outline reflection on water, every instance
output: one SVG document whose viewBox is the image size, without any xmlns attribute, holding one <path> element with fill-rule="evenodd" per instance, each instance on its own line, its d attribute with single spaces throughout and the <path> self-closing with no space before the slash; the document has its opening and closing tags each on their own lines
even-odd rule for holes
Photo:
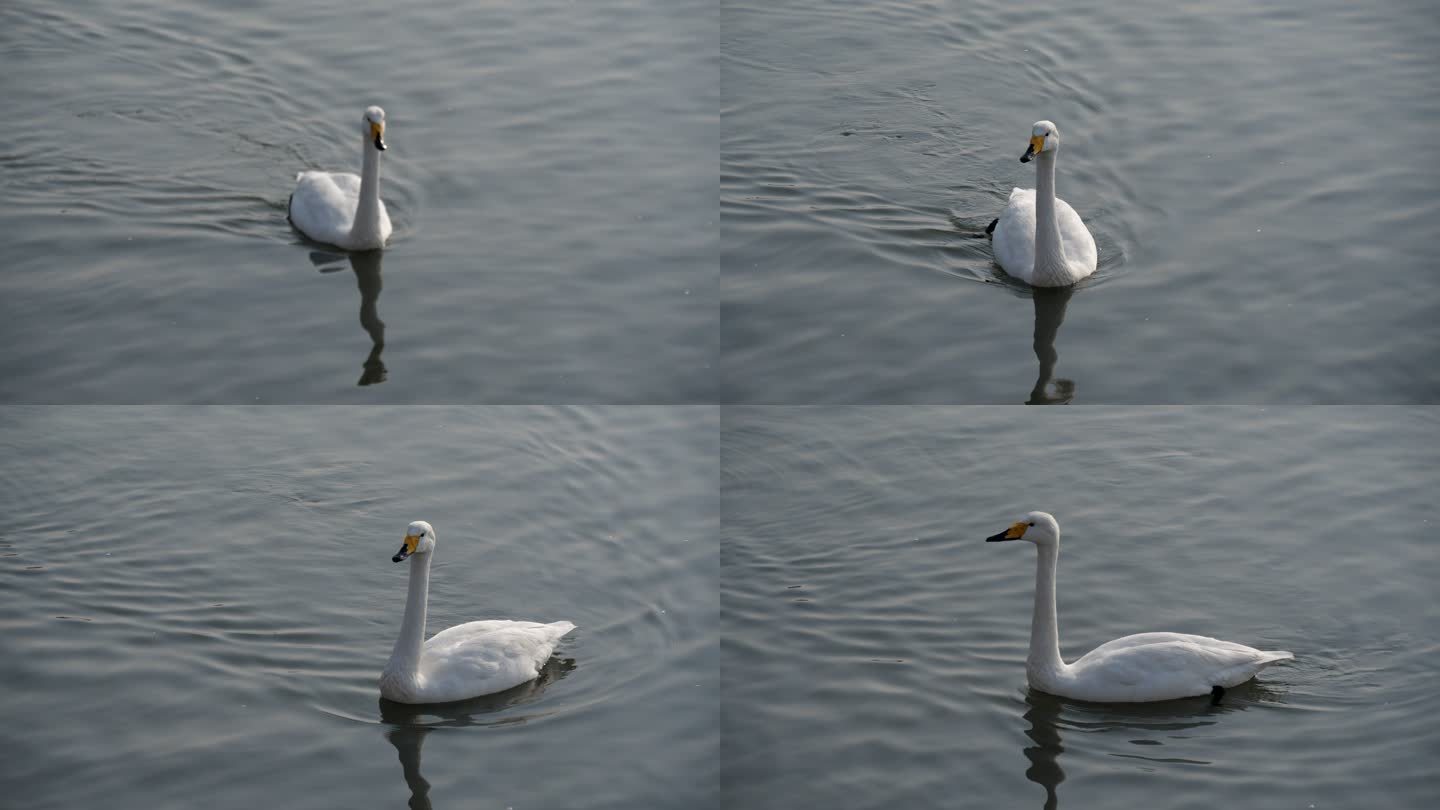
<svg viewBox="0 0 1440 810">
<path fill-rule="evenodd" d="M 350 260 L 361 296 L 360 323 L 372 340 L 372 347 L 363 365 L 364 372 L 356 385 L 363 386 L 385 382 L 387 371 L 381 359 L 385 341 L 384 336 L 385 327 L 378 314 L 378 299 L 383 287 L 381 273 L 382 251 L 377 250 L 363 253 L 351 254 Z"/>
<path fill-rule="evenodd" d="M 1058 354 L 1054 346 L 1055 338 L 1064 319 L 1068 303 L 1075 288 L 1068 287 L 1033 288 L 1033 299 L 1035 316 L 1033 346 L 1039 365 L 1039 373 L 1026 404 L 1069 404 L 1074 397 L 1075 387 L 1073 381 L 1062 378 L 1053 380 L 1053 389 L 1049 391 Z"/>
<path fill-rule="evenodd" d="M 1023 753 L 1030 763 L 1025 776 L 1046 790 L 1045 810 L 1058 808 L 1058 787 L 1066 777 L 1059 757 L 1065 750 L 1061 733 L 1062 726 L 1068 733 L 1123 733 L 1136 736 L 1128 742 L 1139 747 L 1158 747 L 1186 739 L 1187 731 L 1217 724 L 1222 715 L 1262 703 L 1284 703 L 1284 691 L 1252 679 L 1227 691 L 1219 704 L 1213 703 L 1208 696 L 1150 703 L 1108 704 L 1069 700 L 1031 689 L 1025 695 L 1026 710 L 1022 717 L 1030 726 L 1025 732 L 1033 744 L 1025 747 Z M 1211 761 L 1179 756 L 1156 756 L 1126 753 L 1110 753 L 1113 757 L 1186 765 L 1209 766 Z"/>
<path fill-rule="evenodd" d="M 421 750 L 425 737 L 436 728 L 522 724 L 540 713 L 493 718 L 487 717 L 511 708 L 536 701 L 552 683 L 565 677 L 577 667 L 574 660 L 551 657 L 536 679 L 502 692 L 451 703 L 412 705 L 398 703 L 381 698 L 378 703 L 382 723 L 388 726 L 384 736 L 397 750 L 405 781 L 411 792 L 409 807 L 413 810 L 430 810 L 429 783 L 421 773 Z"/>
<path fill-rule="evenodd" d="M 387 379 L 388 373 L 381 357 L 385 343 L 384 332 L 385 326 L 378 314 L 378 299 L 383 288 L 383 282 L 381 273 L 383 250 L 347 254 L 361 295 L 360 314 L 360 323 L 372 341 L 372 346 L 366 359 L 362 365 L 363 370 L 357 386 L 365 386 L 381 383 Z M 310 259 L 322 273 L 336 272 L 342 268 L 337 265 L 342 256 L 336 254 L 311 252 Z"/>
<path fill-rule="evenodd" d="M 1045 810 L 1054 810 L 1058 805 L 1057 787 L 1066 777 L 1059 763 L 1059 755 L 1064 751 L 1058 727 L 1058 720 L 1062 703 L 1060 699 L 1032 689 L 1026 695 L 1027 710 L 1023 717 L 1031 726 L 1025 733 L 1035 744 L 1024 749 L 1024 754 L 1031 763 L 1025 774 L 1027 778 L 1046 789 Z"/>
</svg>

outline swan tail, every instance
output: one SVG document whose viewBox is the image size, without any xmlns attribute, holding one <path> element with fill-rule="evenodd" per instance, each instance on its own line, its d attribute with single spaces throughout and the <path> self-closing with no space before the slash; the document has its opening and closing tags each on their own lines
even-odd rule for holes
<svg viewBox="0 0 1440 810">
<path fill-rule="evenodd" d="M 1281 661 L 1291 660 L 1295 657 L 1288 651 L 1259 651 L 1259 655 L 1252 659 L 1250 663 L 1241 666 L 1231 671 L 1234 675 L 1241 676 L 1240 681 L 1247 680 L 1256 675 L 1270 666 Z"/>
</svg>

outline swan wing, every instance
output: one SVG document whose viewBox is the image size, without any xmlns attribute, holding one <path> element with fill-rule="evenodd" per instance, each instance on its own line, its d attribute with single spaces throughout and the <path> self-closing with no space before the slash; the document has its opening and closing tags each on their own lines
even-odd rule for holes
<svg viewBox="0 0 1440 810">
<path fill-rule="evenodd" d="M 1077 273 L 1083 276 L 1092 273 L 1096 269 L 1098 260 L 1098 250 L 1092 235 L 1077 212 L 1065 200 L 1056 198 L 1056 216 L 1061 238 L 1061 244 L 1066 258 L 1072 265 L 1077 267 Z"/>
<path fill-rule="evenodd" d="M 1243 650 L 1251 650 L 1252 648 L 1203 636 L 1168 632 L 1151 632 L 1131 635 L 1109 641 L 1093 649 L 1086 657 L 1099 653 L 1172 641 L 1186 641 L 1198 644 L 1208 644 L 1229 646 Z"/>
<path fill-rule="evenodd" d="M 359 200 L 360 178 L 355 174 L 306 171 L 297 175 L 297 184 L 289 202 L 289 218 L 296 228 L 310 238 L 323 243 L 341 245 L 350 232 Z"/>
<path fill-rule="evenodd" d="M 996 260 L 1007 273 L 1028 283 L 1032 278 L 1035 258 L 1034 247 L 1036 225 L 1035 206 L 1035 190 L 1014 188 L 996 224 L 992 234 L 993 250 Z"/>
<path fill-rule="evenodd" d="M 424 644 L 420 665 L 425 701 L 430 702 L 447 702 L 505 690 L 534 679 L 549 658 L 560 638 L 576 626 L 566 621 L 545 624 L 527 621 L 487 620 L 457 625 L 438 633 Z"/>
<path fill-rule="evenodd" d="M 1112 701 L 1152 701 L 1208 694 L 1214 686 L 1230 687 L 1248 680 L 1270 663 L 1294 657 L 1287 651 L 1268 652 L 1207 637 L 1173 633 L 1144 633 L 1108 642 L 1085 655 L 1068 668 L 1073 695 L 1081 699 Z"/>
</svg>

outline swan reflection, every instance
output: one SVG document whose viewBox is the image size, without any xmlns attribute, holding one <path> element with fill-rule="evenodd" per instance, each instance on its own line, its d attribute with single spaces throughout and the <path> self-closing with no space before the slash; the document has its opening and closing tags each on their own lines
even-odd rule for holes
<svg viewBox="0 0 1440 810">
<path fill-rule="evenodd" d="M 577 667 L 574 660 L 551 657 L 536 679 L 501 692 L 452 703 L 413 705 L 397 703 L 382 698 L 378 700 L 381 721 L 388 727 L 385 732 L 386 739 L 396 748 L 405 781 L 411 792 L 409 807 L 413 810 L 430 810 L 429 783 L 421 773 L 421 749 L 425 738 L 433 729 L 522 724 L 542 713 L 516 714 L 497 717 L 493 715 L 536 701 L 551 684 L 565 677 Z"/>
<path fill-rule="evenodd" d="M 1060 756 L 1066 750 L 1061 731 L 1072 737 L 1072 746 L 1077 743 L 1076 735 L 1121 732 L 1137 738 L 1129 741 L 1141 747 L 1173 745 L 1184 736 L 1176 733 L 1218 724 L 1222 716 L 1261 703 L 1283 703 L 1284 693 L 1273 686 L 1252 680 L 1226 691 L 1223 702 L 1214 705 L 1209 696 L 1178 700 L 1129 704 L 1091 703 L 1066 699 L 1029 689 L 1025 696 L 1026 709 L 1022 717 L 1030 726 L 1025 732 L 1031 743 L 1022 750 L 1029 763 L 1025 776 L 1046 791 L 1045 810 L 1058 808 L 1058 786 L 1066 779 Z M 1206 766 L 1210 761 L 1183 757 L 1184 751 L 1166 751 L 1164 756 L 1111 751 L 1111 757 Z"/>
<path fill-rule="evenodd" d="M 1064 319 L 1068 303 L 1074 291 L 1074 287 L 1037 287 L 1032 289 L 1035 316 L 1033 346 L 1039 365 L 1039 373 L 1026 404 L 1068 404 L 1074 397 L 1075 386 L 1073 381 L 1063 378 L 1052 380 L 1058 353 L 1054 345 L 1056 336 Z"/>
<path fill-rule="evenodd" d="M 359 317 L 362 327 L 370 337 L 372 346 L 362 366 L 363 371 L 357 385 L 364 386 L 385 382 L 388 373 L 381 357 L 385 343 L 385 326 L 378 314 L 378 299 L 384 286 L 381 275 L 383 251 L 371 251 L 347 254 L 350 266 L 354 273 L 361 298 Z M 311 252 L 310 259 L 322 273 L 332 273 L 343 269 L 342 255 L 318 252 Z"/>
</svg>

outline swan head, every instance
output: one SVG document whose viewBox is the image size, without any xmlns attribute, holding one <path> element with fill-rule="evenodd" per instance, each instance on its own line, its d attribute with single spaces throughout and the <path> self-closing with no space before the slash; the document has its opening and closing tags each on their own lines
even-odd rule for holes
<svg viewBox="0 0 1440 810">
<path fill-rule="evenodd" d="M 1025 153 L 1020 157 L 1020 162 L 1026 163 L 1040 154 L 1048 152 L 1053 154 L 1058 148 L 1060 143 L 1058 130 L 1052 122 L 1043 120 L 1035 123 L 1032 127 L 1032 134 L 1029 145 Z"/>
<path fill-rule="evenodd" d="M 436 539 L 435 532 L 429 523 L 424 521 L 414 521 L 408 525 L 402 548 L 392 557 L 392 562 L 400 562 L 415 554 L 423 554 L 433 551 Z"/>
<path fill-rule="evenodd" d="M 1038 546 L 1052 546 L 1058 544 L 1059 538 L 1058 521 L 1048 513 L 1036 511 L 1027 514 L 1004 531 L 986 538 L 986 542 L 1000 542 L 1014 540 L 1030 541 Z"/>
<path fill-rule="evenodd" d="M 385 112 L 380 106 L 370 106 L 366 110 L 362 120 L 362 132 L 378 151 L 385 151 L 387 147 L 383 139 L 385 127 Z"/>
</svg>

